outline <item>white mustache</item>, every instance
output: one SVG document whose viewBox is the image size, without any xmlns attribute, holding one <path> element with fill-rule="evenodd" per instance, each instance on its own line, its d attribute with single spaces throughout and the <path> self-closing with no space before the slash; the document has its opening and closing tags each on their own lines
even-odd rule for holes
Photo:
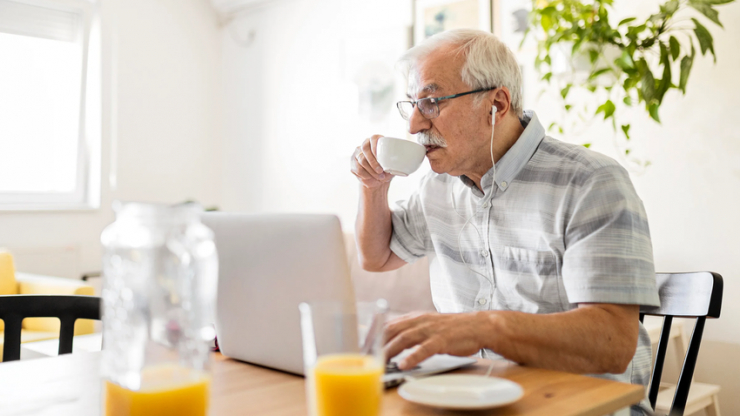
<svg viewBox="0 0 740 416">
<path fill-rule="evenodd" d="M 417 142 L 422 145 L 428 145 L 440 147 L 447 147 L 446 140 L 440 135 L 432 131 L 425 131 L 417 134 Z"/>
</svg>

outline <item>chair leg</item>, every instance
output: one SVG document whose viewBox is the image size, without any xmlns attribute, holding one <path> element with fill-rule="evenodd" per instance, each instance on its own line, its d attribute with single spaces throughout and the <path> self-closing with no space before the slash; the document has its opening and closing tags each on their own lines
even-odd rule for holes
<svg viewBox="0 0 740 416">
<path fill-rule="evenodd" d="M 706 413 L 706 416 L 720 416 L 719 404 L 718 400 L 718 396 L 719 395 L 715 394 L 712 397 L 712 403 L 705 409 Z"/>
<path fill-rule="evenodd" d="M 4 342 L 2 360 L 3 362 L 19 360 L 20 358 L 21 332 L 23 318 L 16 316 L 6 316 L 4 320 L 5 324 L 4 335 Z"/>
<path fill-rule="evenodd" d="M 58 354 L 67 354 L 72 352 L 73 347 L 73 343 L 75 320 L 74 318 L 65 318 L 60 319 L 60 330 L 59 345 Z"/>
</svg>

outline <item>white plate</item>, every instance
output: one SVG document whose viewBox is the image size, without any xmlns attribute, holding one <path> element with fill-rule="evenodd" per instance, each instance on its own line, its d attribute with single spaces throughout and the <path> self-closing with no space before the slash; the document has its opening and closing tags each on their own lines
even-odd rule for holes
<svg viewBox="0 0 740 416">
<path fill-rule="evenodd" d="M 516 383 L 500 378 L 477 375 L 451 374 L 447 375 L 433 376 L 409 381 L 403 384 L 398 390 L 400 396 L 409 401 L 423 405 L 458 410 L 484 409 L 504 406 L 518 401 L 524 394 L 522 387 Z"/>
</svg>

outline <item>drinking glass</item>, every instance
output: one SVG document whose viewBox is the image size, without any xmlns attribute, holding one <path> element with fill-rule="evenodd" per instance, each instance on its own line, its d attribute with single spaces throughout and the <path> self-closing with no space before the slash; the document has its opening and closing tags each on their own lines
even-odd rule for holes
<svg viewBox="0 0 740 416">
<path fill-rule="evenodd" d="M 379 416 L 383 390 L 382 377 L 385 369 L 383 329 L 388 308 L 387 302 L 381 299 L 375 302 L 346 302 L 332 301 L 305 303 L 300 304 L 301 323 L 309 416 Z"/>
</svg>

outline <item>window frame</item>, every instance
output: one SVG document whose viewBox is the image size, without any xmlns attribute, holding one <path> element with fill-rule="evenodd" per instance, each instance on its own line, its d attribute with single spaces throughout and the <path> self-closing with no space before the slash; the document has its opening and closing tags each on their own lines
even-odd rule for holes
<svg viewBox="0 0 740 416">
<path fill-rule="evenodd" d="M 94 210 L 100 208 L 101 145 L 102 125 L 101 96 L 101 36 L 99 6 L 96 0 L 12 0 L 24 4 L 75 13 L 81 18 L 80 30 L 82 54 L 80 93 L 77 150 L 77 170 L 74 190 L 70 192 L 0 192 L 0 211 L 47 211 Z"/>
</svg>

